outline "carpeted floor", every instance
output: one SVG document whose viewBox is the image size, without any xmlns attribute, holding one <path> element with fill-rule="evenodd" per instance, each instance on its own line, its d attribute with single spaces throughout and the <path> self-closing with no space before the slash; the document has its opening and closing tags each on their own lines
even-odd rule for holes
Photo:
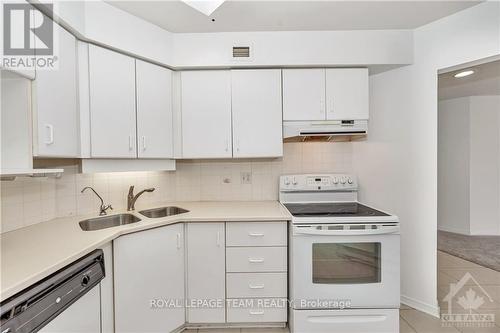
<svg viewBox="0 0 500 333">
<path fill-rule="evenodd" d="M 471 236 L 453 233 L 442 231 L 438 231 L 438 250 L 442 251 L 461 258 L 495 270 L 500 272 L 500 236 Z"/>
</svg>

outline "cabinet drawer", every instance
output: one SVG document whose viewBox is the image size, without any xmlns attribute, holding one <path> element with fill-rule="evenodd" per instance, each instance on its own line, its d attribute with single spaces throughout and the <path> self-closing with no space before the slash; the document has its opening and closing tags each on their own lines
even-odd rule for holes
<svg viewBox="0 0 500 333">
<path fill-rule="evenodd" d="M 266 322 L 287 322 L 287 298 L 280 298 L 278 299 L 228 299 L 227 320 L 228 323 Z"/>
<path fill-rule="evenodd" d="M 287 247 L 234 247 L 232 248 L 226 248 L 226 272 L 285 272 L 287 269 Z"/>
<path fill-rule="evenodd" d="M 287 273 L 228 273 L 226 276 L 227 298 L 241 298 L 264 297 L 287 297 Z"/>
<path fill-rule="evenodd" d="M 287 224 L 284 222 L 228 222 L 226 225 L 226 242 L 227 246 L 286 246 L 287 242 Z"/>
</svg>

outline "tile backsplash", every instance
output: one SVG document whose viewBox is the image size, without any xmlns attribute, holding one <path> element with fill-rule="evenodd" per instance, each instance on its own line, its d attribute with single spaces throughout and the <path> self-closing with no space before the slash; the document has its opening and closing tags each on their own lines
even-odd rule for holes
<svg viewBox="0 0 500 333">
<path fill-rule="evenodd" d="M 254 200 L 278 200 L 278 178 L 281 174 L 328 172 L 352 172 L 352 147 L 350 142 L 329 143 L 324 141 L 316 143 L 284 143 L 284 157 L 279 159 L 223 160 L 187 160 L 177 161 L 176 172 L 138 172 L 85 174 L 77 173 L 78 165 L 64 167 L 65 171 L 61 178 L 19 178 L 14 181 L 2 181 L 0 185 L 1 189 L 1 232 L 6 232 L 59 217 L 97 213 L 100 200 L 90 191 L 80 192 L 83 187 L 92 186 L 104 199 L 105 203 L 111 203 L 115 210 L 125 209 L 129 185 L 135 185 L 136 192 L 147 187 L 155 187 L 156 191 L 143 194 L 136 205 L 154 204 L 166 201 L 231 201 Z M 250 176 L 249 181 L 241 179 L 243 175 Z"/>
</svg>

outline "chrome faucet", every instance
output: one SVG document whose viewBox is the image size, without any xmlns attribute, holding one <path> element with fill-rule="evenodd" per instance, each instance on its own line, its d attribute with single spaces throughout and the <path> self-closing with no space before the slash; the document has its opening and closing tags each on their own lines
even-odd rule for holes
<svg viewBox="0 0 500 333">
<path fill-rule="evenodd" d="M 135 210 L 135 203 L 139 196 L 143 194 L 145 192 L 152 192 L 156 189 L 155 188 L 151 188 L 145 189 L 139 192 L 134 196 L 133 192 L 134 190 L 134 185 L 130 186 L 127 199 L 127 211 Z"/>
<path fill-rule="evenodd" d="M 112 206 L 110 205 L 105 205 L 103 200 L 101 196 L 91 187 L 87 187 L 89 186 L 82 188 L 81 193 L 88 189 L 92 190 L 95 194 L 100 200 L 101 202 L 100 206 L 100 210 L 99 214 L 100 216 L 107 215 L 107 212 L 105 212 L 109 209 L 113 210 Z"/>
</svg>

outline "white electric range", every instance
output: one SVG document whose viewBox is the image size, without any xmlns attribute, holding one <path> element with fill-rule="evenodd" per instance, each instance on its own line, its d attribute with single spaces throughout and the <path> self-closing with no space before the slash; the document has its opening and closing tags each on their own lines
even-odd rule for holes
<svg viewBox="0 0 500 333">
<path fill-rule="evenodd" d="M 400 238 L 398 217 L 359 203 L 357 199 L 357 181 L 355 175 L 343 174 L 303 174 L 280 176 L 280 201 L 293 216 L 289 229 L 290 293 L 291 308 L 290 313 L 290 330 L 295 333 L 328 333 L 332 332 L 351 333 L 390 333 L 399 331 L 400 279 Z"/>
</svg>

